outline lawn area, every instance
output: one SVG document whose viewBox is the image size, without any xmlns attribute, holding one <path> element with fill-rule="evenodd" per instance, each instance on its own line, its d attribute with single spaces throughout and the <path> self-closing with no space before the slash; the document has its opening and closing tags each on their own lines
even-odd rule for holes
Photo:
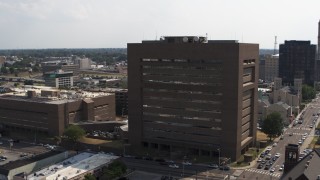
<svg viewBox="0 0 320 180">
<path fill-rule="evenodd" d="M 231 165 L 231 167 L 241 167 L 248 166 L 249 164 L 248 162 L 244 162 L 244 155 L 241 155 L 239 159 L 235 162 L 234 161 Z M 258 155 L 265 149 L 259 149 L 259 152 L 255 151 L 258 149 L 254 148 L 249 148 L 249 150 L 244 154 L 252 154 L 253 156 L 253 161 L 257 156 L 258 158 Z"/>
<path fill-rule="evenodd" d="M 79 140 L 81 142 L 87 144 L 98 145 L 104 147 L 102 146 L 106 147 L 121 148 L 122 150 L 123 146 L 123 142 L 119 140 L 104 140 L 91 138 L 83 137 L 83 138 Z"/>
<path fill-rule="evenodd" d="M 268 141 L 269 139 L 266 134 L 259 130 L 257 130 L 257 141 Z"/>
</svg>

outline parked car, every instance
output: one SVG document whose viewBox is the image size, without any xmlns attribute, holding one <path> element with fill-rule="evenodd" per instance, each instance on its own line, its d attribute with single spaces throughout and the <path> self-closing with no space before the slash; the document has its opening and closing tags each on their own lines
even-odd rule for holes
<svg viewBox="0 0 320 180">
<path fill-rule="evenodd" d="M 218 169 L 220 167 L 216 164 L 210 164 L 207 166 L 214 169 Z"/>
<path fill-rule="evenodd" d="M 178 168 L 180 167 L 176 164 L 170 164 L 169 167 L 172 168 Z"/>
<path fill-rule="evenodd" d="M 160 165 L 168 165 L 168 163 L 166 162 L 159 162 Z"/>
<path fill-rule="evenodd" d="M 192 163 L 187 161 L 181 163 L 184 165 L 192 165 Z"/>
<path fill-rule="evenodd" d="M 270 171 L 272 174 L 275 170 L 275 168 L 271 168 Z"/>
<path fill-rule="evenodd" d="M 222 170 L 226 171 L 230 170 L 230 167 L 228 166 L 220 166 L 219 169 Z"/>
<path fill-rule="evenodd" d="M 275 157 L 279 158 L 281 154 L 280 153 L 276 153 L 275 156 Z"/>
</svg>

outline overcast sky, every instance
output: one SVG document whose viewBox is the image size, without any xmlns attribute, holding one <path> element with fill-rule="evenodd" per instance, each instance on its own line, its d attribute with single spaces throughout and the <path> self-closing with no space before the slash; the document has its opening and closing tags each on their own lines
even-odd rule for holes
<svg viewBox="0 0 320 180">
<path fill-rule="evenodd" d="M 128 42 L 132 43 L 155 39 L 161 36 L 178 36 L 189 35 L 206 36 L 206 32 L 209 39 L 236 39 L 242 42 L 260 44 L 260 48 L 274 48 L 274 36 L 278 35 L 278 45 L 286 40 L 311 40 L 313 44 L 317 43 L 318 22 L 320 18 L 320 0 L 192 0 L 0 0 L 0 49 L 53 48 L 124 48 Z"/>
</svg>

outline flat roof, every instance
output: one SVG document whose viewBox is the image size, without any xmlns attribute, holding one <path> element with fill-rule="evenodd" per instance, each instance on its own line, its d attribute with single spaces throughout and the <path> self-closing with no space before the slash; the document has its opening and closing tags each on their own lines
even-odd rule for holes
<svg viewBox="0 0 320 180">
<path fill-rule="evenodd" d="M 26 101 L 43 103 L 54 104 L 62 104 L 68 102 L 73 102 L 73 101 L 82 99 L 99 97 L 112 95 L 111 93 L 99 92 L 80 91 L 68 90 L 61 90 L 54 88 L 43 86 L 25 86 L 22 88 L 15 88 L 14 91 L 16 92 L 5 93 L 0 95 L 0 99 L 10 99 L 20 101 Z M 41 91 L 55 91 L 60 92 L 59 97 L 51 97 L 41 96 Z M 26 94 L 29 91 L 35 91 L 36 95 L 36 96 L 32 98 L 28 98 Z"/>
<path fill-rule="evenodd" d="M 86 152 L 82 153 L 67 159 L 61 162 L 43 169 L 34 173 L 33 173 L 26 178 L 29 180 L 40 180 L 44 179 L 49 180 L 62 180 L 65 179 L 63 178 L 70 179 L 86 172 L 94 169 L 103 165 L 111 163 L 114 160 L 119 158 L 119 156 L 115 156 L 110 154 L 100 153 L 96 154 L 94 153 L 93 153 Z"/>
</svg>

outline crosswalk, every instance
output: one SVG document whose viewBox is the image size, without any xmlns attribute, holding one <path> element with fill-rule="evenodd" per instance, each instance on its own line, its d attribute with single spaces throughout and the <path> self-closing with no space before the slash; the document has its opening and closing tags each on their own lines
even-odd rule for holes
<svg viewBox="0 0 320 180">
<path fill-rule="evenodd" d="M 311 128 L 307 127 L 302 128 L 296 127 L 290 129 L 301 130 L 311 130 L 309 129 Z"/>
<path fill-rule="evenodd" d="M 291 133 L 294 135 L 301 135 L 301 136 L 305 134 L 303 133 Z M 285 134 L 292 134 L 287 132 L 286 132 Z"/>
<path fill-rule="evenodd" d="M 276 172 L 274 172 L 272 173 L 268 171 L 264 170 L 257 169 L 251 168 L 249 169 L 245 169 L 245 171 L 253 172 L 266 175 L 275 177 L 280 178 L 281 174 L 282 173 Z"/>
</svg>

